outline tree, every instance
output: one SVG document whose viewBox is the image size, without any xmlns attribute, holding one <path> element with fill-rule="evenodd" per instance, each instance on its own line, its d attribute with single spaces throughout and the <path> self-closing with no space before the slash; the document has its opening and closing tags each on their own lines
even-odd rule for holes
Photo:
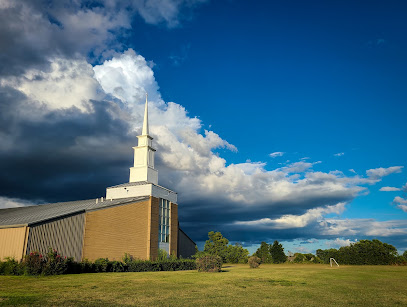
<svg viewBox="0 0 407 307">
<path fill-rule="evenodd" d="M 270 252 L 272 259 L 273 263 L 282 263 L 286 262 L 287 258 L 287 257 L 284 252 L 284 249 L 280 243 L 276 240 L 270 248 Z"/>
<path fill-rule="evenodd" d="M 258 257 L 261 259 L 261 263 L 272 263 L 272 258 L 270 252 L 270 245 L 265 242 L 261 242 L 261 245 L 253 255 Z"/>
<path fill-rule="evenodd" d="M 317 250 L 317 256 L 321 258 L 324 263 L 329 263 L 329 258 L 335 258 L 336 261 L 341 264 L 366 265 L 381 265 L 392 264 L 396 262 L 398 257 L 397 250 L 394 246 L 380 241 L 376 239 L 372 240 L 362 240 L 349 246 L 340 247 L 339 250 L 334 249 L 324 250 Z"/>
<path fill-rule="evenodd" d="M 407 261 L 407 250 L 405 250 L 403 254 L 403 256 Z"/>
<path fill-rule="evenodd" d="M 210 231 L 208 235 L 209 240 L 206 241 L 204 247 L 204 252 L 213 255 L 217 255 L 221 257 L 223 262 L 226 262 L 227 254 L 226 252 L 229 241 L 227 238 L 223 237 L 223 235 L 219 232 Z"/>
<path fill-rule="evenodd" d="M 238 243 L 234 244 L 236 245 L 228 245 L 226 249 L 226 262 L 229 263 L 247 263 L 248 259 L 249 252 L 246 248 L 245 250 L 242 245 Z"/>
</svg>

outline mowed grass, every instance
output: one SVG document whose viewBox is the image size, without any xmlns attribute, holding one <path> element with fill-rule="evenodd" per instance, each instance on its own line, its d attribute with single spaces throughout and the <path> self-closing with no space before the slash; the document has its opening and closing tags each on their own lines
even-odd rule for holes
<svg viewBox="0 0 407 307">
<path fill-rule="evenodd" d="M 308 306 L 407 306 L 407 267 L 395 266 L 342 266 L 338 268 L 331 268 L 327 265 L 306 265 L 285 264 L 281 265 L 262 265 L 257 269 L 251 269 L 246 265 L 225 265 L 222 273 L 199 273 L 195 271 L 128 273 L 106 273 L 37 277 L 15 276 L 0 276 L 0 305 L 6 306 L 11 305 L 74 306 L 101 306 L 124 305 L 151 306 Z"/>
</svg>

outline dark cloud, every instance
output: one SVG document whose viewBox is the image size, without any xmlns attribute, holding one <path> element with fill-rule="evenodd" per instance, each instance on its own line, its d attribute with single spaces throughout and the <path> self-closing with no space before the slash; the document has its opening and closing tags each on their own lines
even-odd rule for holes
<svg viewBox="0 0 407 307">
<path fill-rule="evenodd" d="M 8 76 L 22 74 L 28 69 L 34 68 L 46 70 L 52 57 L 74 58 L 80 56 L 91 54 L 99 57 L 108 46 L 120 49 L 120 45 L 116 41 L 123 30 L 130 28 L 130 22 L 128 13 L 122 5 L 107 5 L 100 1 L 98 5 L 84 5 L 79 1 L 12 1 L 6 0 L 0 12 L 0 64 L 0 75 Z"/>
<path fill-rule="evenodd" d="M 128 168 L 131 164 L 131 148 L 135 142 L 135 135 L 130 133 L 128 123 L 124 120 L 111 115 L 117 114 L 116 105 L 108 101 L 89 101 L 94 111 L 90 113 L 84 113 L 75 108 L 48 112 L 38 120 L 34 117 L 25 117 L 23 111 L 29 109 L 31 114 L 36 113 L 40 114 L 45 107 L 30 101 L 22 94 L 16 90 L 2 87 L 0 91 L 0 119 L 2 140 L 0 146 L 0 196 L 15 197 L 30 199 L 41 199 L 45 201 L 59 201 L 104 196 L 106 186 L 127 181 Z"/>
</svg>

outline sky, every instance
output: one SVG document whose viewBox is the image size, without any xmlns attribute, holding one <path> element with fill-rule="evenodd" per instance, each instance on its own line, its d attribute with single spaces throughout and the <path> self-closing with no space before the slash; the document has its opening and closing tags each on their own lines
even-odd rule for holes
<svg viewBox="0 0 407 307">
<path fill-rule="evenodd" d="M 403 1 L 313 1 L 174 0 L 25 1 L 0 0 L 0 209 L 105 196 L 106 187 L 127 182 L 133 157 L 132 148 L 141 132 L 145 92 L 149 94 L 150 132 L 154 136 L 159 184 L 178 192 L 180 226 L 202 248 L 209 231 L 220 231 L 233 243 L 239 242 L 253 253 L 261 242 L 281 241 L 287 252 L 313 252 L 317 249 L 337 248 L 365 239 L 376 239 L 395 245 L 401 253 L 407 249 L 407 26 L 407 3 Z"/>
</svg>

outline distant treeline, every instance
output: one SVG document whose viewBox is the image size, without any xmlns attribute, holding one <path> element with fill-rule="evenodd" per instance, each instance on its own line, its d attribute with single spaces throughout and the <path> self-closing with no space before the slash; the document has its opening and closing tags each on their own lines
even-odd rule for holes
<svg viewBox="0 0 407 307">
<path fill-rule="evenodd" d="M 325 250 L 319 249 L 316 252 L 316 256 L 321 259 L 323 263 L 329 263 L 330 258 L 334 258 L 339 264 L 360 265 L 378 265 L 401 264 L 407 264 L 407 250 L 402 256 L 398 254 L 397 249 L 392 245 L 376 240 L 362 240 L 349 246 L 345 246 L 338 249 L 329 249 Z"/>
<path fill-rule="evenodd" d="M 339 264 L 364 265 L 385 265 L 394 264 L 407 265 L 407 251 L 402 255 L 397 254 L 397 249 L 393 246 L 375 239 L 376 240 L 363 240 L 338 249 L 317 250 L 315 255 L 309 253 L 305 254 L 300 253 L 296 253 L 287 257 L 285 253 L 282 244 L 277 241 L 271 244 L 261 241 L 261 245 L 253 255 L 260 258 L 260 263 L 282 263 L 286 262 L 297 263 L 322 263 L 329 264 L 330 258 L 334 258 Z M 243 248 L 240 244 L 231 245 L 228 240 L 219 232 L 210 231 L 208 235 L 209 240 L 206 241 L 203 251 L 200 251 L 194 256 L 198 258 L 207 255 L 215 255 L 221 258 L 223 263 L 247 263 L 249 256 L 248 250 Z"/>
</svg>

